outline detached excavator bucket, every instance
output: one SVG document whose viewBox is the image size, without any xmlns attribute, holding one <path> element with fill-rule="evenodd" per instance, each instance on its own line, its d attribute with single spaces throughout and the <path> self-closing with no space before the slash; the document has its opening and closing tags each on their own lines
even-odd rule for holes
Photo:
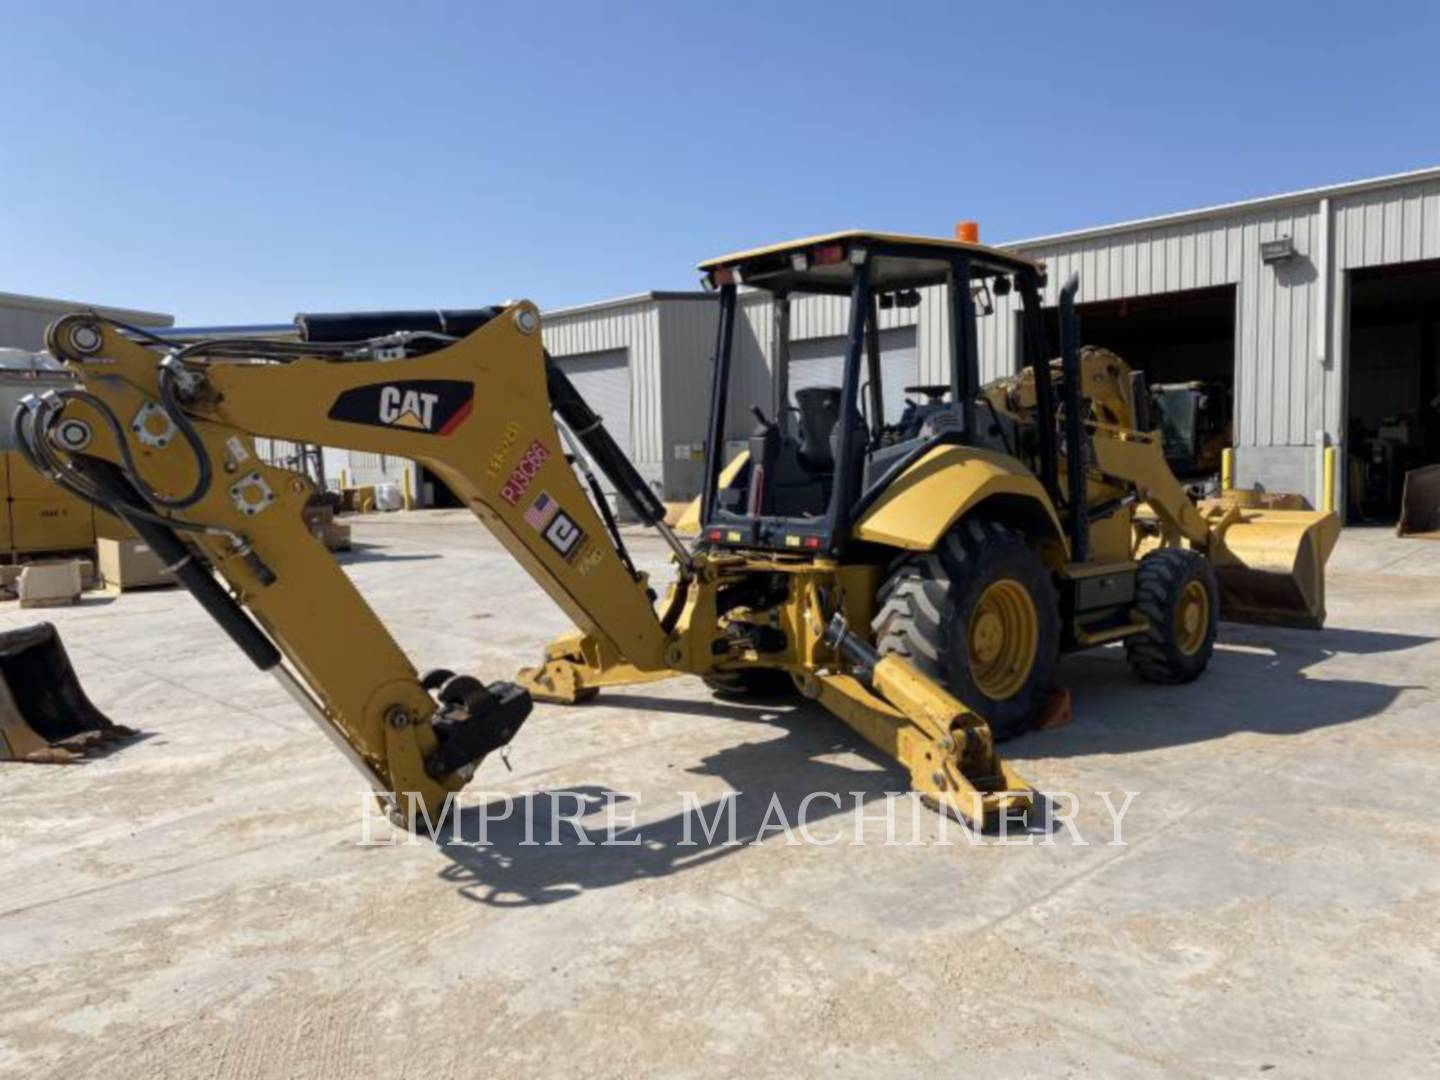
<svg viewBox="0 0 1440 1080">
<path fill-rule="evenodd" d="M 1201 504 L 1215 535 L 1210 554 L 1221 588 L 1221 617 L 1230 620 L 1320 629 L 1325 620 L 1324 591 L 1325 566 L 1340 533 L 1340 520 L 1333 512 L 1259 508 Z"/>
<path fill-rule="evenodd" d="M 0 759 L 40 762 L 71 762 L 105 745 L 137 734 L 133 730 L 113 723 L 96 708 L 83 691 L 54 626 L 48 622 L 0 634 Z"/>
<path fill-rule="evenodd" d="M 1440 464 L 1421 467 L 1407 472 L 1404 483 L 1401 512 L 1397 532 L 1399 536 L 1422 537 L 1428 539 L 1440 539 Z"/>
</svg>

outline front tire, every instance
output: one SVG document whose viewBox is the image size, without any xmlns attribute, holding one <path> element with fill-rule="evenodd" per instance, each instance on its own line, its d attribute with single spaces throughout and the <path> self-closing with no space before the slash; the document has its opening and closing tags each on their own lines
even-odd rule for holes
<svg viewBox="0 0 1440 1080">
<path fill-rule="evenodd" d="M 1059 655 L 1060 621 L 1058 597 L 1049 572 L 1030 541 L 1015 529 L 986 518 L 970 518 L 950 530 L 936 552 L 905 556 L 895 562 L 879 594 L 879 610 L 871 624 L 880 653 L 900 655 L 938 682 L 986 720 L 997 740 L 1012 738 L 1030 729 L 1049 699 Z"/>
<path fill-rule="evenodd" d="M 1141 561 L 1136 573 L 1136 607 L 1150 625 L 1145 633 L 1125 639 L 1127 659 L 1139 678 L 1152 683 L 1181 684 L 1192 681 L 1205 671 L 1212 654 L 1218 626 L 1219 592 L 1215 572 L 1209 560 L 1199 552 L 1180 548 L 1164 548 L 1149 553 Z"/>
</svg>

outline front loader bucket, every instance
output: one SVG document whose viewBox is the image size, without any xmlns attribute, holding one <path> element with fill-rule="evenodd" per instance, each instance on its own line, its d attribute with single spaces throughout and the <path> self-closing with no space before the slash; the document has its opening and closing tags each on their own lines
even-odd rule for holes
<svg viewBox="0 0 1440 1080">
<path fill-rule="evenodd" d="M 136 734 L 133 730 L 110 722 L 85 695 L 54 626 L 47 622 L 0 634 L 0 760 L 51 762 L 73 761 L 105 745 Z"/>
<path fill-rule="evenodd" d="M 1397 530 L 1399 536 L 1407 536 L 1440 539 L 1440 464 L 1426 466 L 1409 471 L 1405 477 L 1400 518 Z"/>
<path fill-rule="evenodd" d="M 1333 512 L 1267 509 L 1244 509 L 1233 505 L 1224 509 L 1215 507 L 1206 514 L 1213 521 L 1210 554 L 1221 588 L 1221 617 L 1230 620 L 1320 629 L 1325 620 L 1324 591 L 1325 565 L 1340 534 L 1340 520 Z"/>
</svg>

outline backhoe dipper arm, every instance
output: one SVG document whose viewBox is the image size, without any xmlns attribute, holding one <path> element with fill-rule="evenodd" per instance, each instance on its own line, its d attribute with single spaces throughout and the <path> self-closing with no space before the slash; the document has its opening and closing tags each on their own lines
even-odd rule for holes
<svg viewBox="0 0 1440 1080">
<path fill-rule="evenodd" d="M 567 461 L 551 411 L 538 312 L 526 301 L 508 306 L 469 336 L 428 354 L 395 360 L 340 360 L 305 356 L 279 363 L 259 363 L 229 351 L 231 359 L 165 358 L 93 315 L 68 316 L 50 329 L 50 349 L 79 375 L 83 389 L 35 409 L 32 439 L 107 502 L 141 508 L 123 515 L 146 537 L 210 566 L 229 587 L 207 592 L 190 568 L 188 585 L 238 642 L 256 627 L 238 607 L 224 611 L 228 598 L 248 611 L 310 690 L 299 687 L 283 663 L 270 666 L 383 792 L 412 792 L 431 814 L 468 780 L 485 754 L 507 743 L 530 706 L 527 694 L 507 683 L 486 687 L 466 676 L 424 680 L 301 516 L 313 489 L 304 476 L 263 463 L 255 452 L 255 435 L 412 458 L 440 477 L 579 626 L 641 670 L 664 670 L 667 637 L 644 586 L 626 567 Z M 250 657 L 263 667 L 264 645 L 255 645 Z"/>
</svg>

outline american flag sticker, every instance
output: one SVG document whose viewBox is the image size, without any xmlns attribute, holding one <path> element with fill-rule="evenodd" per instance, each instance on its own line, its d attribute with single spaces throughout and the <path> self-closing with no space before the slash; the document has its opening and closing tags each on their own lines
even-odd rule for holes
<svg viewBox="0 0 1440 1080">
<path fill-rule="evenodd" d="M 543 532 L 558 510 L 558 503 L 548 493 L 542 492 L 524 514 L 524 520 L 538 531 Z"/>
</svg>

